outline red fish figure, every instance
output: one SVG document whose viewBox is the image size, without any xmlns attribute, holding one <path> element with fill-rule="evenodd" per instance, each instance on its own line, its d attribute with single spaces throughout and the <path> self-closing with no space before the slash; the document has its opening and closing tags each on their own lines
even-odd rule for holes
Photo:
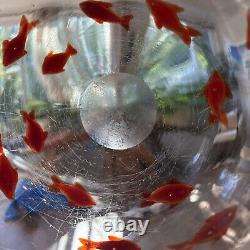
<svg viewBox="0 0 250 250">
<path fill-rule="evenodd" d="M 95 206 L 96 204 L 95 202 L 89 193 L 82 187 L 80 183 L 76 183 L 72 184 L 64 183 L 60 178 L 56 176 L 52 176 L 51 178 L 53 182 L 54 183 L 50 186 L 51 190 L 55 191 L 56 192 L 60 192 L 65 195 L 65 196 L 68 200 L 71 206 L 74 206 L 86 208 Z"/>
<path fill-rule="evenodd" d="M 204 89 L 202 94 L 206 97 L 208 104 L 210 108 L 210 115 L 208 119 L 209 123 L 213 123 L 217 121 L 219 121 L 226 126 L 228 126 L 228 120 L 226 115 L 223 110 L 223 105 L 226 97 L 231 98 L 232 96 L 231 90 L 230 90 L 228 86 L 224 81 L 222 77 L 219 72 L 215 70 L 210 77 L 207 84 Z"/>
<path fill-rule="evenodd" d="M 247 14 L 247 40 L 246 45 L 247 49 L 250 49 L 250 9 L 248 9 Z"/>
<path fill-rule="evenodd" d="M 0 137 L 0 189 L 8 199 L 13 199 L 13 198 L 18 180 L 18 174 L 16 170 L 16 169 L 13 168 L 10 162 L 3 152 L 3 148 L 1 138 L 1 134 Z"/>
<path fill-rule="evenodd" d="M 98 23 L 108 22 L 111 23 L 118 23 L 128 31 L 130 27 L 130 22 L 133 17 L 132 15 L 119 16 L 110 9 L 113 6 L 112 3 L 109 3 L 101 1 L 88 0 L 88 1 L 81 2 L 79 5 L 82 11 L 89 17 L 93 19 Z"/>
<path fill-rule="evenodd" d="M 32 151 L 37 152 L 41 152 L 44 146 L 45 141 L 48 135 L 48 132 L 43 130 L 42 128 L 35 119 L 35 113 L 36 112 L 32 111 L 29 113 L 28 113 L 24 111 L 19 112 L 21 113 L 23 120 L 23 121 L 26 125 L 26 135 L 24 136 L 23 137 L 24 142 L 29 146 Z"/>
<path fill-rule="evenodd" d="M 176 250 L 189 250 L 193 248 L 195 246 L 199 244 L 205 243 L 209 241 L 215 241 L 221 239 L 221 238 L 227 231 L 229 227 L 235 216 L 237 208 L 236 206 L 232 206 L 214 215 L 209 217 L 205 222 L 204 226 L 199 230 L 193 238 L 189 241 L 175 245 L 168 246 L 169 249 Z"/>
<path fill-rule="evenodd" d="M 39 22 L 38 20 L 28 23 L 27 18 L 23 15 L 21 19 L 20 24 L 19 32 L 17 36 L 11 40 L 5 40 L 2 42 L 3 58 L 3 64 L 4 66 L 8 66 L 13 63 L 15 62 L 22 57 L 28 53 L 25 49 L 25 48 L 27 37 L 29 33 Z"/>
<path fill-rule="evenodd" d="M 147 3 L 153 17 L 156 25 L 159 30 L 163 27 L 177 34 L 183 41 L 186 45 L 190 46 L 191 42 L 191 37 L 201 36 L 200 32 L 188 26 L 183 25 L 180 20 L 177 14 L 185 10 L 181 7 L 177 5 L 159 0 L 146 0 Z"/>
<path fill-rule="evenodd" d="M 88 239 L 83 239 L 81 238 L 79 239 L 83 246 L 79 247 L 78 250 L 93 250 L 97 249 L 104 250 L 141 250 L 141 248 L 133 242 L 131 241 L 120 238 L 113 236 L 109 236 L 109 241 L 96 242 L 87 240 Z"/>
<path fill-rule="evenodd" d="M 190 185 L 186 184 L 173 180 L 174 181 L 171 181 L 165 185 L 157 189 L 150 194 L 143 194 L 143 196 L 145 200 L 141 203 L 141 207 L 145 207 L 150 206 L 156 203 L 163 203 L 171 206 L 172 207 L 177 205 L 187 198 L 190 194 L 194 188 Z"/>
<path fill-rule="evenodd" d="M 45 74 L 55 74 L 60 73 L 65 71 L 64 67 L 71 56 L 77 54 L 77 50 L 76 49 L 72 47 L 72 45 L 68 43 L 65 52 L 55 54 L 54 55 L 52 51 L 48 53 L 48 54 L 45 58 L 42 65 L 42 73 Z"/>
</svg>

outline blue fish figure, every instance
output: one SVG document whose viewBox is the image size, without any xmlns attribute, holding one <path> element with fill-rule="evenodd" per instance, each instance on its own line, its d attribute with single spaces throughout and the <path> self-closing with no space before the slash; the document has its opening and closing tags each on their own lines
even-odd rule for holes
<svg viewBox="0 0 250 250">
<path fill-rule="evenodd" d="M 30 214 L 38 214 L 42 212 L 55 211 L 61 211 L 69 207 L 68 201 L 65 196 L 59 193 L 50 192 L 45 186 L 33 183 L 30 179 L 22 179 L 19 183 L 17 187 L 15 195 L 15 199 L 10 203 L 5 212 L 5 216 L 4 217 L 5 221 L 9 221 L 19 219 L 22 215 L 22 209 L 24 209 Z"/>
</svg>

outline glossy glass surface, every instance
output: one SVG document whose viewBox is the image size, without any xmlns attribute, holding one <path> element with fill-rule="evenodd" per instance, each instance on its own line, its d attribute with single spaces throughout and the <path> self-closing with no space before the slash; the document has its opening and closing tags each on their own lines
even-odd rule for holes
<svg viewBox="0 0 250 250">
<path fill-rule="evenodd" d="M 108 235 L 102 228 L 105 221 L 120 219 L 126 222 L 130 219 L 149 220 L 149 228 L 142 237 L 138 231 L 132 233 L 126 230 L 114 234 L 136 241 L 145 250 L 166 249 L 168 245 L 181 242 L 192 237 L 209 215 L 233 204 L 238 204 L 238 212 L 232 226 L 222 240 L 198 246 L 196 249 L 237 249 L 246 250 L 250 248 L 249 237 L 249 146 L 245 141 L 248 136 L 247 82 L 248 78 L 244 62 L 247 52 L 235 45 L 240 61 L 232 52 L 232 47 L 219 36 L 219 32 L 204 15 L 199 19 L 183 15 L 183 21 L 202 31 L 202 36 L 194 39 L 189 49 L 174 33 L 164 29 L 158 30 L 143 1 L 133 2 L 116 1 L 113 8 L 119 13 L 134 15 L 129 33 L 117 24 L 98 24 L 84 15 L 72 1 L 72 6 L 57 2 L 51 7 L 39 9 L 35 4 L 27 14 L 29 18 L 37 18 L 42 22 L 29 36 L 27 46 L 28 55 L 7 69 L 0 65 L 0 126 L 6 154 L 19 170 L 20 176 L 30 178 L 35 186 L 42 185 L 46 187 L 51 183 L 50 176 L 54 174 L 69 182 L 80 181 L 97 200 L 97 206 L 93 209 L 80 209 L 67 206 L 43 211 L 43 205 L 52 202 L 53 198 L 45 195 L 38 202 L 31 197 L 28 201 L 40 215 L 33 215 L 32 210 L 24 210 L 23 215 L 18 221 L 6 223 L 1 216 L 0 232 L 9 232 L 0 237 L 0 248 L 7 249 L 33 250 L 55 249 L 76 250 L 79 245 L 79 237 L 89 237 L 95 240 L 106 240 Z M 209 109 L 203 97 L 199 95 L 214 68 L 219 70 L 232 90 L 233 98 L 226 101 L 225 108 L 229 118 L 229 128 L 217 124 L 208 124 Z M 143 209 L 139 208 L 142 192 L 149 192 L 172 179 L 177 179 L 195 186 L 191 196 L 179 206 L 172 209 L 165 205 L 156 205 Z M 37 120 L 49 134 L 44 151 L 39 154 L 32 153 L 23 142 L 24 126 L 19 111 L 24 109 L 36 111 Z M 42 75 L 41 66 L 45 55 L 50 51 L 60 52 L 65 50 L 68 41 L 78 50 L 78 54 L 70 58 L 62 74 L 47 76 Z M 18 30 L 19 14 L 12 25 L 2 24 L 0 31 L 1 40 L 15 36 Z M 2 211 L 7 207 L 8 202 L 2 197 Z M 224 50 L 215 50 L 218 44 L 224 44 Z"/>
</svg>

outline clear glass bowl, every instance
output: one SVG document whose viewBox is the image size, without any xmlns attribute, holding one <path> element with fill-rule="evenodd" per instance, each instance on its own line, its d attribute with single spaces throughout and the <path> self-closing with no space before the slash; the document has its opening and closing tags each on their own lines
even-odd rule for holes
<svg viewBox="0 0 250 250">
<path fill-rule="evenodd" d="M 27 45 L 28 55 L 7 69 L 0 65 L 0 125 L 6 154 L 18 169 L 20 178 L 29 178 L 33 183 L 23 185 L 24 192 L 35 189 L 35 194 L 27 195 L 22 216 L 15 222 L 5 222 L 2 215 L 0 225 L 0 248 L 25 250 L 38 249 L 78 249 L 80 236 L 98 240 L 105 240 L 107 236 L 102 227 L 105 221 L 119 219 L 127 223 L 131 219 L 144 221 L 149 219 L 149 225 L 145 235 L 127 230 L 112 233 L 136 241 L 144 249 L 166 249 L 168 245 L 184 241 L 193 235 L 209 215 L 233 204 L 239 205 L 237 215 L 226 235 L 219 241 L 197 246 L 197 249 L 249 249 L 249 205 L 248 146 L 247 69 L 244 63 L 248 55 L 238 38 L 240 31 L 236 30 L 235 35 L 227 34 L 228 25 L 218 27 L 216 20 L 227 20 L 229 7 L 238 11 L 246 6 L 241 2 L 232 1 L 227 6 L 212 0 L 210 5 L 201 1 L 183 3 L 186 11 L 181 15 L 182 21 L 202 31 L 202 36 L 194 39 L 189 49 L 173 32 L 157 29 L 144 1 L 114 1 L 114 8 L 118 13 L 134 15 L 129 33 L 117 24 L 97 24 L 81 12 L 76 2 L 52 1 L 44 3 L 32 2 L 22 6 L 17 1 L 16 8 L 6 7 L 6 12 L 2 13 L 0 35 L 2 40 L 14 37 L 18 31 L 20 15 L 25 13 L 29 19 L 40 19 L 40 25 L 29 34 Z M 213 69 L 219 70 L 232 90 L 234 97 L 226 102 L 225 109 L 229 118 L 229 127 L 208 124 L 209 109 L 203 97 L 199 96 Z M 65 206 L 45 192 L 52 175 L 57 175 L 67 182 L 80 181 L 97 200 L 97 206 L 93 209 L 82 209 Z M 180 205 L 172 209 L 165 205 L 156 205 L 143 209 L 139 208 L 142 192 L 149 192 L 172 179 L 176 179 L 193 185 L 194 189 L 190 197 Z M 49 134 L 44 150 L 41 154 L 32 153 L 23 142 L 24 126 L 19 110 L 35 110 L 38 121 Z M 62 74 L 46 76 L 42 75 L 41 66 L 44 56 L 50 51 L 60 52 L 65 50 L 68 41 L 79 51 L 77 55 L 70 58 Z M 6 209 L 9 202 L 2 198 L 2 211 Z M 238 21 L 236 13 L 232 18 Z M 54 202 L 48 209 L 43 208 Z M 222 32 L 221 27 L 227 28 Z"/>
</svg>

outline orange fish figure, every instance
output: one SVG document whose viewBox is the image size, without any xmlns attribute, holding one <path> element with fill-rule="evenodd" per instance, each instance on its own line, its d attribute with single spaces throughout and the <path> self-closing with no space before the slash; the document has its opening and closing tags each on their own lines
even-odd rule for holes
<svg viewBox="0 0 250 250">
<path fill-rule="evenodd" d="M 119 16 L 110 9 L 113 6 L 112 3 L 109 3 L 101 1 L 97 1 L 89 0 L 90 1 L 85 1 L 80 3 L 79 5 L 82 11 L 89 17 L 93 19 L 98 23 L 108 22 L 111 23 L 118 23 L 128 31 L 130 27 L 130 22 L 133 17 L 132 15 Z"/>
<path fill-rule="evenodd" d="M 68 43 L 65 52 L 55 54 L 54 55 L 52 51 L 48 53 L 48 54 L 45 58 L 42 65 L 42 72 L 44 75 L 47 74 L 55 74 L 60 73 L 65 71 L 64 67 L 71 56 L 77 54 L 77 50 L 76 49 L 72 47 L 72 45 Z"/>
<path fill-rule="evenodd" d="M 109 241 L 96 242 L 87 240 L 88 239 L 83 239 L 81 238 L 79 239 L 83 246 L 79 247 L 78 250 L 93 250 L 97 249 L 104 250 L 141 250 L 141 249 L 138 245 L 131 241 L 120 238 L 113 236 L 109 236 Z"/>
<path fill-rule="evenodd" d="M 248 9 L 247 14 L 247 40 L 246 45 L 247 49 L 250 49 L 250 9 Z"/>
<path fill-rule="evenodd" d="M 170 182 L 163 186 L 157 189 L 150 194 L 143 194 L 143 196 L 145 200 L 141 203 L 141 207 L 145 207 L 150 206 L 156 203 L 163 203 L 171 206 L 172 207 L 177 205 L 187 198 L 190 194 L 194 188 L 190 185 L 186 184 L 176 181 L 170 181 Z"/>
<path fill-rule="evenodd" d="M 26 125 L 26 135 L 24 136 L 23 137 L 24 142 L 29 146 L 32 151 L 37 152 L 41 152 L 44 146 L 46 138 L 47 138 L 48 134 L 48 132 L 43 130 L 42 128 L 35 119 L 35 113 L 36 112 L 32 111 L 29 113 L 28 113 L 24 111 L 19 112 L 21 113 L 23 120 L 23 121 Z"/>
<path fill-rule="evenodd" d="M 169 249 L 176 250 L 188 250 L 192 249 L 195 245 L 206 243 L 206 242 L 219 240 L 227 231 L 229 227 L 235 216 L 237 208 L 236 206 L 232 206 L 214 215 L 209 217 L 205 222 L 204 226 L 199 230 L 193 238 L 189 241 L 175 245 L 168 246 Z"/>
<path fill-rule="evenodd" d="M 226 126 L 228 126 L 228 120 L 226 115 L 223 111 L 223 105 L 226 97 L 231 98 L 232 96 L 231 90 L 230 90 L 228 86 L 224 81 L 222 77 L 219 72 L 215 70 L 210 77 L 207 84 L 204 89 L 202 94 L 200 95 L 204 95 L 206 97 L 208 104 L 210 108 L 210 115 L 208 119 L 209 123 L 213 123 L 217 121 L 219 121 Z"/>
<path fill-rule="evenodd" d="M 19 32 L 17 36 L 11 40 L 5 40 L 2 42 L 3 58 L 3 64 L 4 66 L 8 66 L 13 63 L 15 62 L 22 57 L 28 53 L 25 49 L 25 48 L 27 37 L 29 33 L 39 22 L 38 20 L 28 23 L 27 18 L 23 15 L 21 19 L 20 24 Z"/>
<path fill-rule="evenodd" d="M 68 200 L 71 206 L 74 206 L 86 208 L 95 206 L 96 204 L 95 202 L 89 193 L 82 187 L 80 183 L 76 183 L 72 184 L 64 183 L 60 178 L 56 176 L 52 176 L 51 178 L 53 182 L 53 183 L 50 187 L 50 189 L 56 192 L 60 192 L 65 195 L 65 196 Z"/>
<path fill-rule="evenodd" d="M 16 169 L 12 167 L 11 163 L 5 155 L 3 151 L 3 148 L 1 138 L 1 134 L 0 137 L 0 189 L 8 199 L 13 199 L 13 198 L 18 180 L 18 174 Z"/>
<path fill-rule="evenodd" d="M 193 28 L 183 25 L 180 20 L 177 14 L 185 10 L 181 7 L 177 5 L 159 0 L 146 0 L 147 3 L 153 17 L 156 25 L 159 30 L 163 27 L 177 34 L 183 41 L 186 45 L 190 46 L 191 42 L 191 37 L 201 36 L 201 33 Z"/>
</svg>

